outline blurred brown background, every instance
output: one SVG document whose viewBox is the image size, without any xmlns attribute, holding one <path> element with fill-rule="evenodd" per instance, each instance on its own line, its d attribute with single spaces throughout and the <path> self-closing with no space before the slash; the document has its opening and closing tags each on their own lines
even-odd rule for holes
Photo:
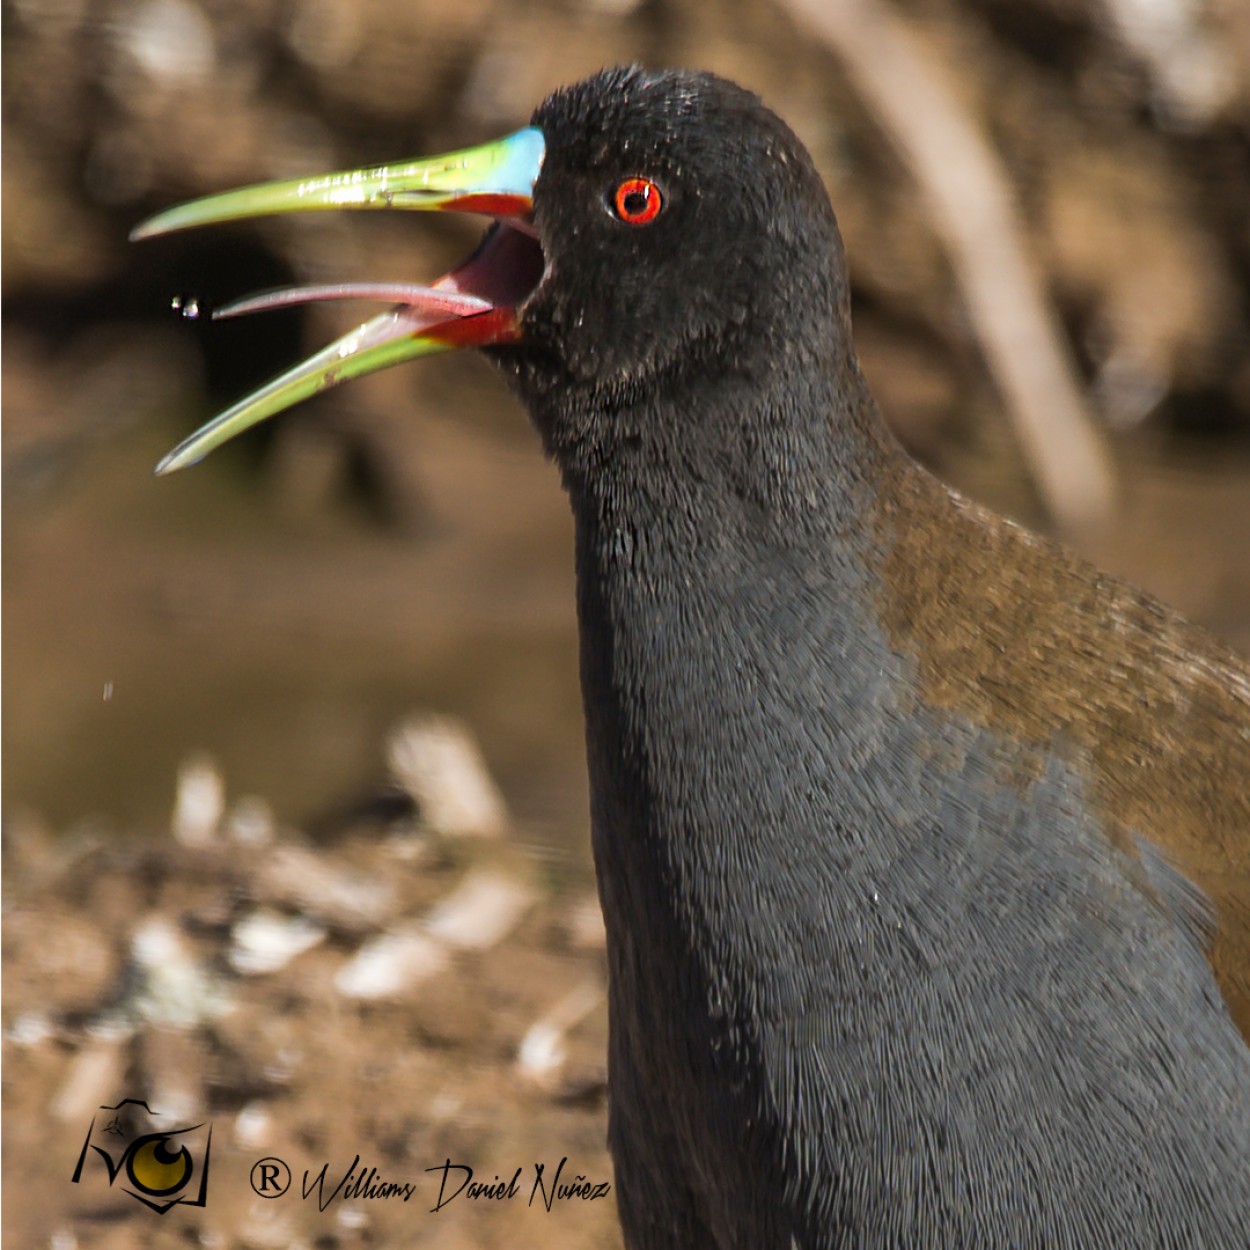
<svg viewBox="0 0 1250 1250">
<path fill-rule="evenodd" d="M 583 1067 L 498 1101 L 526 1027 L 551 1007 L 555 983 L 599 976 L 596 945 L 567 920 L 591 892 L 566 506 L 520 410 L 480 358 L 435 358 L 333 391 L 171 479 L 149 474 L 161 454 L 216 410 L 350 325 L 355 313 L 322 306 L 233 323 L 186 322 L 169 308 L 175 294 L 213 303 L 288 281 L 432 279 L 469 250 L 481 223 L 413 214 L 343 214 L 242 224 L 128 246 L 129 227 L 170 203 L 240 184 L 445 150 L 515 130 L 551 87 L 622 60 L 710 68 L 754 88 L 799 131 L 825 173 L 850 253 L 860 357 L 888 417 L 910 448 L 942 476 L 1002 511 L 1066 535 L 1102 566 L 1140 582 L 1250 652 L 1250 9 L 1236 0 L 800 0 L 594 0 L 516 5 L 490 0 L 11 0 L 4 5 L 4 800 L 9 847 L 6 1105 L 19 1130 L 5 1172 L 26 1187 L 5 1224 L 27 1244 L 165 1244 L 171 1224 L 132 1207 L 53 1219 L 82 1129 L 80 1110 L 138 1085 L 177 1101 L 151 1071 L 197 1070 L 186 1105 L 223 1123 L 259 1107 L 319 1158 L 318 1124 L 350 1154 L 370 1142 L 396 1174 L 443 1161 L 450 1133 L 468 1133 L 489 1172 L 585 1136 L 579 1167 L 602 1169 L 601 1007 L 577 1017 Z M 995 316 L 969 292 L 997 284 L 1014 301 L 1011 272 L 981 273 L 939 206 L 979 184 L 932 127 L 913 66 L 929 70 L 1011 211 L 1002 225 L 1060 345 L 1059 361 L 1115 470 L 1111 509 L 1099 523 L 1057 518 L 991 342 Z M 291 1085 L 238 1076 L 273 1059 L 263 1044 L 249 1060 L 227 1025 L 134 1009 L 140 916 L 168 924 L 191 963 L 238 980 L 224 953 L 255 902 L 289 922 L 311 914 L 329 935 L 288 982 L 239 982 L 240 1009 L 316 1031 L 328 1012 L 348 1030 Z M 489 955 L 457 946 L 458 986 L 353 1016 L 323 987 L 353 951 L 497 860 L 529 885 L 527 919 L 506 938 L 532 975 L 492 982 Z M 469 725 L 512 815 L 503 844 L 451 851 L 386 757 L 397 723 L 422 707 L 453 713 Z M 268 1225 L 242 1204 L 227 1208 L 224 1194 L 192 1228 L 203 1244 L 530 1244 L 508 1213 L 469 1211 L 456 1227 L 412 1214 Z M 491 1093 L 446 1114 L 378 1127 L 359 1088 L 346 1121 L 314 1100 L 329 1063 L 352 1049 L 437 1053 L 423 1076 L 395 1077 L 422 1108 L 461 1061 Z M 254 887 L 268 853 L 247 846 L 247 817 L 264 845 L 308 845 L 333 872 L 380 880 L 419 871 L 381 848 L 398 828 L 426 875 L 348 916 L 285 886 Z M 179 766 L 199 751 L 222 794 L 206 842 L 168 841 Z M 531 1225 L 534 1244 L 598 1244 L 614 1235 L 599 1205 Z M 1046 444 L 1061 477 L 1088 467 L 1058 432 Z M 239 1158 L 274 1141 L 234 1128 Z M 49 1179 L 21 1160 L 56 1146 Z M 279 1111 L 303 1100 L 304 1136 Z M 503 994 L 505 1010 L 483 1013 L 481 997 Z"/>
</svg>

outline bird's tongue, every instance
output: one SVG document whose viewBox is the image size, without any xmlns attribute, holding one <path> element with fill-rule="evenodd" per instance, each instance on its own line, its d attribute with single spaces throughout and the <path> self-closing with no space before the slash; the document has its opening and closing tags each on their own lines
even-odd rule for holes
<svg viewBox="0 0 1250 1250">
<path fill-rule="evenodd" d="M 531 189 L 545 152 L 541 132 L 531 127 L 490 145 L 428 160 L 241 189 L 179 207 L 146 221 L 131 234 L 136 239 L 202 224 L 275 213 L 323 209 L 386 207 L 472 211 L 492 214 L 499 219 L 470 258 L 430 286 L 385 283 L 326 285 L 282 289 L 244 298 L 217 310 L 214 317 L 229 317 L 322 300 L 367 299 L 393 302 L 393 306 L 235 404 L 178 446 L 156 467 L 159 474 L 188 466 L 244 430 L 329 387 L 411 359 L 457 348 L 517 341 L 520 335 L 516 309 L 542 277 L 544 259 L 528 221 Z"/>
</svg>

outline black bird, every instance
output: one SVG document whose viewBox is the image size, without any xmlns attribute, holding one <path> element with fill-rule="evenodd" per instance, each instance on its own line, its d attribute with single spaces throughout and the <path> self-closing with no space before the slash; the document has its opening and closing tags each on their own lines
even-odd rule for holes
<svg viewBox="0 0 1250 1250">
<path fill-rule="evenodd" d="M 610 1130 L 626 1244 L 633 1248 L 1230 1247 L 1250 1245 L 1250 671 L 1224 646 L 1148 597 L 950 492 L 908 459 L 884 428 L 853 355 L 845 264 L 833 212 L 809 156 L 787 126 L 746 91 L 706 73 L 611 70 L 552 95 L 517 136 L 452 158 L 232 193 L 157 218 L 143 233 L 264 211 L 356 204 L 466 208 L 498 217 L 473 259 L 431 289 L 311 291 L 400 297 L 402 304 L 229 413 L 165 463 L 176 468 L 241 427 L 343 376 L 453 344 L 482 343 L 518 392 L 562 476 L 573 510 L 593 838 L 610 962 Z M 308 297 L 284 292 L 243 309 Z"/>
</svg>

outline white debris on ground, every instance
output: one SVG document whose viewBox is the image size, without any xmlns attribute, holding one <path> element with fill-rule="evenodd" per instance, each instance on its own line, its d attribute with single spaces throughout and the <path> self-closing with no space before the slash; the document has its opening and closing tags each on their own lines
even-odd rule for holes
<svg viewBox="0 0 1250 1250">
<path fill-rule="evenodd" d="M 268 845 L 275 840 L 276 832 L 272 811 L 265 800 L 257 796 L 244 796 L 234 803 L 226 817 L 225 832 L 231 840 L 243 845 L 256 846 Z"/>
<path fill-rule="evenodd" d="M 184 761 L 178 772 L 173 816 L 171 822 L 173 836 L 177 842 L 186 847 L 202 847 L 211 844 L 219 834 L 225 810 L 225 788 L 222 776 L 214 760 L 209 755 L 197 754 Z"/>
<path fill-rule="evenodd" d="M 294 958 L 322 942 L 326 936 L 326 929 L 304 915 L 287 916 L 268 909 L 259 909 L 244 916 L 234 926 L 228 960 L 234 969 L 244 975 L 260 975 L 279 970 Z"/>
<path fill-rule="evenodd" d="M 375 874 L 363 874 L 334 861 L 323 852 L 291 844 L 276 847 L 262 860 L 254 888 L 256 897 L 276 907 L 292 908 L 332 929 L 351 934 L 381 930 L 396 917 L 400 904 L 394 880 Z"/>
<path fill-rule="evenodd" d="M 414 988 L 422 981 L 447 967 L 449 956 L 447 947 L 427 934 L 419 924 L 411 924 L 393 930 L 368 942 L 335 974 L 334 987 L 347 998 L 373 1000 L 392 997 Z"/>
<path fill-rule="evenodd" d="M 503 799 L 487 771 L 481 753 L 466 727 L 454 718 L 427 714 L 409 719 L 393 733 L 388 750 L 389 763 L 396 781 L 410 794 L 417 806 L 422 824 L 428 830 L 442 837 L 500 837 L 509 821 Z"/>
<path fill-rule="evenodd" d="M 525 1076 L 541 1081 L 548 1080 L 564 1063 L 567 1057 L 567 1034 L 605 1002 L 605 988 L 600 979 L 587 979 L 576 985 L 527 1031 L 518 1049 L 517 1066 Z"/>
<path fill-rule="evenodd" d="M 485 950 L 495 946 L 511 931 L 534 900 L 534 892 L 523 883 L 492 871 L 475 871 L 461 881 L 453 893 L 443 898 L 432 910 L 425 920 L 425 930 L 435 939 L 462 950 Z"/>
<path fill-rule="evenodd" d="M 533 891 L 522 883 L 492 871 L 474 871 L 438 903 L 424 919 L 370 940 L 335 976 L 335 987 L 348 998 L 379 999 L 399 995 L 414 988 L 419 982 L 447 967 L 452 950 L 484 951 L 494 947 L 514 928 L 535 898 Z"/>
<path fill-rule="evenodd" d="M 418 806 L 418 828 L 402 833 L 360 823 L 319 844 L 278 825 L 261 799 L 234 799 L 218 766 L 202 754 L 180 767 L 169 839 L 152 843 L 106 835 L 59 838 L 30 815 L 8 822 L 4 922 L 6 1119 L 23 1133 L 9 1180 L 22 1194 L 53 1185 L 41 1160 L 78 1155 L 83 1133 L 100 1109 L 134 1097 L 177 1123 L 214 1122 L 214 1219 L 223 1220 L 220 1245 L 304 1244 L 351 1245 L 360 1230 L 300 1214 L 261 1229 L 245 1182 L 233 1201 L 219 1177 L 245 1175 L 257 1155 L 307 1153 L 316 1142 L 337 1142 L 374 1160 L 404 1159 L 414 1175 L 475 1142 L 527 1140 L 610 1177 L 604 1134 L 606 1025 L 602 926 L 586 856 L 572 874 L 551 871 L 560 860 L 508 836 L 507 811 L 466 728 L 440 717 L 407 720 L 390 745 L 393 771 Z M 22 1216 L 42 1245 L 66 1227 L 57 1190 L 51 1189 Z M 135 1224 L 143 1210 L 136 1203 L 107 1244 L 164 1250 Z M 615 1244 L 615 1220 L 608 1211 L 577 1244 Z M 370 1236 L 392 1218 L 381 1244 L 402 1244 L 401 1216 L 371 1215 Z M 468 1231 L 458 1245 L 486 1244 Z"/>
<path fill-rule="evenodd" d="M 124 1012 L 154 1025 L 182 1029 L 193 1028 L 230 1010 L 233 1004 L 227 988 L 190 949 L 175 922 L 166 915 L 154 914 L 143 919 L 133 932 L 131 952 L 134 991 L 124 1002 Z"/>
</svg>

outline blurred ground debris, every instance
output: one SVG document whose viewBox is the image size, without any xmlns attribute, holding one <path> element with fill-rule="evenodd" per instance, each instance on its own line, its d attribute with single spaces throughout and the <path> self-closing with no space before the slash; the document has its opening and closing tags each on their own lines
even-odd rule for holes
<svg viewBox="0 0 1250 1250">
<path fill-rule="evenodd" d="M 467 840 L 417 821 L 385 838 L 353 838 L 318 847 L 291 830 L 263 845 L 238 843 L 220 821 L 191 844 L 173 834 L 157 843 L 81 842 L 48 862 L 48 833 L 29 815 L 9 823 L 4 915 L 6 1170 L 5 1234 L 17 1244 L 158 1247 L 179 1245 L 254 1246 L 259 1204 L 246 1179 L 255 1159 L 277 1154 L 294 1168 L 347 1167 L 356 1152 L 384 1175 L 417 1181 L 423 1201 L 337 1203 L 327 1212 L 292 1197 L 271 1213 L 285 1245 L 608 1246 L 619 1243 L 611 1200 L 546 1210 L 467 1201 L 432 1214 L 438 1186 L 425 1173 L 450 1158 L 492 1176 L 567 1155 L 577 1171 L 610 1180 L 604 1110 L 606 1024 L 602 937 L 585 918 L 569 929 L 567 915 L 598 912 L 588 872 L 572 885 L 555 885 L 501 827 L 490 842 Z M 75 1190 L 69 1179 L 78 1146 L 96 1108 L 136 1097 L 179 1122 L 212 1121 L 213 1176 L 206 1208 L 163 1221 L 127 1198 L 113 1202 L 102 1172 Z M 203 755 L 182 769 L 181 789 L 215 790 L 223 813 L 227 783 Z M 454 765 L 441 788 L 466 784 Z"/>
</svg>

